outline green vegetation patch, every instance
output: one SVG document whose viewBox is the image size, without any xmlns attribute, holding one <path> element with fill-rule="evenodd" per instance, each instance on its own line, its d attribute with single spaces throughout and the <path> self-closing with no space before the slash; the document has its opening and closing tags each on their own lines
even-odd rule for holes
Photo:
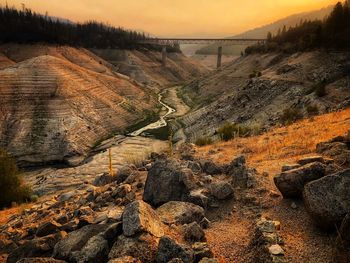
<svg viewBox="0 0 350 263">
<path fill-rule="evenodd" d="M 15 162 L 4 150 L 0 150 L 0 208 L 8 207 L 15 203 L 19 204 L 20 203 L 26 202 L 31 200 L 31 191 L 28 187 L 23 184 L 21 176 L 18 170 Z"/>
</svg>

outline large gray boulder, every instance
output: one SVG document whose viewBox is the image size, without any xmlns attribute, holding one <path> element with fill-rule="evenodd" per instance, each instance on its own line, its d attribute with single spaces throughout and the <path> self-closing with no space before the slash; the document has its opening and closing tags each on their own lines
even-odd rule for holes
<svg viewBox="0 0 350 263">
<path fill-rule="evenodd" d="M 166 263 L 172 260 L 173 259 L 180 259 L 185 263 L 192 263 L 194 259 L 194 254 L 191 248 L 185 245 L 181 244 L 179 244 L 174 240 L 169 237 L 165 236 L 163 236 L 160 240 L 157 252 L 156 261 L 158 263 Z"/>
<path fill-rule="evenodd" d="M 53 257 L 59 259 L 76 262 L 106 262 L 107 256 L 108 251 L 105 250 L 108 248 L 108 241 L 101 235 L 111 226 L 106 224 L 100 224 L 98 225 L 89 225 L 85 226 L 78 230 L 72 232 L 68 234 L 68 236 L 57 243 L 54 248 Z M 97 235 L 102 234 L 99 236 Z"/>
<path fill-rule="evenodd" d="M 159 239 L 147 233 L 143 233 L 132 237 L 127 237 L 123 235 L 119 236 L 117 240 L 110 251 L 109 256 L 110 260 L 128 256 L 132 257 L 139 260 L 144 263 L 153 262 L 155 259 L 158 241 Z"/>
<path fill-rule="evenodd" d="M 141 232 L 147 232 L 153 235 L 153 236 L 160 237 L 164 235 L 163 226 L 162 222 L 155 210 L 153 210 L 151 206 L 146 203 L 142 201 L 135 201 L 127 205 L 124 211 L 122 220 L 123 222 L 123 232 L 125 236 L 132 236 Z"/>
<path fill-rule="evenodd" d="M 318 180 L 309 183 L 305 186 L 303 195 L 304 197 L 304 202 L 307 210 L 316 223 L 321 227 L 326 228 L 333 228 L 336 224 L 341 223 L 346 214 L 350 211 L 350 169 L 338 173 L 324 177 Z"/>
<path fill-rule="evenodd" d="M 187 224 L 195 221 L 199 223 L 204 217 L 204 209 L 201 207 L 192 203 L 176 201 L 171 201 L 161 206 L 156 210 L 161 219 L 164 223 L 169 225 L 174 224 Z"/>
<path fill-rule="evenodd" d="M 143 200 L 152 205 L 157 207 L 167 202 L 172 201 L 183 201 L 190 191 L 187 188 L 188 182 L 184 183 L 183 180 L 184 178 L 188 179 L 188 170 L 184 170 L 176 160 L 172 159 L 160 159 L 155 162 L 149 171 L 148 174 L 144 189 Z"/>
<path fill-rule="evenodd" d="M 298 168 L 291 170 L 286 171 L 274 177 L 274 182 L 276 186 L 282 194 L 284 198 L 297 198 L 301 197 L 305 185 L 310 182 L 318 179 L 325 176 L 325 167 L 322 163 L 314 162 Z"/>
</svg>

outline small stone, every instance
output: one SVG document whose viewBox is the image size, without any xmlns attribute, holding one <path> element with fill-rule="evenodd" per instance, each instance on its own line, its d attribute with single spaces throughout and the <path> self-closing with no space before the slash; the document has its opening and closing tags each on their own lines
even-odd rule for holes
<svg viewBox="0 0 350 263">
<path fill-rule="evenodd" d="M 274 245 L 272 245 L 268 248 L 270 253 L 273 255 L 284 255 L 284 251 L 280 245 L 276 244 Z"/>
<path fill-rule="evenodd" d="M 44 223 L 39 226 L 36 232 L 36 236 L 41 237 L 42 237 L 59 232 L 61 225 L 54 221 L 49 221 Z"/>
<path fill-rule="evenodd" d="M 184 225 L 184 239 L 187 241 L 193 241 L 195 242 L 204 241 L 206 240 L 204 231 L 203 230 L 198 223 L 194 222 L 188 225 Z"/>
<path fill-rule="evenodd" d="M 295 202 L 292 202 L 291 207 L 293 209 L 297 209 L 297 204 L 296 206 Z"/>
</svg>

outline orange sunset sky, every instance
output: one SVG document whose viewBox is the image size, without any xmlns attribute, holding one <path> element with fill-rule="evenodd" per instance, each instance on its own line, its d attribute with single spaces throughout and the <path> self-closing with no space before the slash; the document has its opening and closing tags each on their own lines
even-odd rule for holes
<svg viewBox="0 0 350 263">
<path fill-rule="evenodd" d="M 233 35 L 249 29 L 263 25 L 292 14 L 319 9 L 338 2 L 333 0 L 8 0 L 8 5 L 13 6 L 20 7 L 22 2 L 27 7 L 39 12 L 45 13 L 47 10 L 49 15 L 63 17 L 78 22 L 89 20 L 97 20 L 117 26 L 121 26 L 129 29 L 142 30 L 153 35 L 171 37 L 225 37 Z M 7 2 L 4 0 L 0 0 L 3 5 Z"/>
</svg>

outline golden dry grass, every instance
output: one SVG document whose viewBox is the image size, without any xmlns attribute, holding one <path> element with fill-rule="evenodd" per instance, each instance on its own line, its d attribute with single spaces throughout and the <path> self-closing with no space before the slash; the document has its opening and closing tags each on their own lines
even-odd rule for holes
<svg viewBox="0 0 350 263">
<path fill-rule="evenodd" d="M 247 138 L 238 138 L 228 142 L 223 142 L 199 148 L 197 148 L 199 155 L 205 156 L 209 154 L 208 152 L 214 150 L 216 153 L 210 156 L 215 160 L 222 163 L 229 162 L 237 155 L 242 154 L 246 156 L 249 165 L 256 168 L 260 172 L 267 172 L 273 174 L 278 172 L 283 164 L 293 162 L 302 157 L 315 154 L 316 145 L 321 142 L 327 141 L 337 136 L 346 134 L 350 129 L 350 108 L 342 111 L 327 114 L 316 117 L 312 119 L 305 119 L 286 127 L 275 128 L 261 135 Z"/>
</svg>

